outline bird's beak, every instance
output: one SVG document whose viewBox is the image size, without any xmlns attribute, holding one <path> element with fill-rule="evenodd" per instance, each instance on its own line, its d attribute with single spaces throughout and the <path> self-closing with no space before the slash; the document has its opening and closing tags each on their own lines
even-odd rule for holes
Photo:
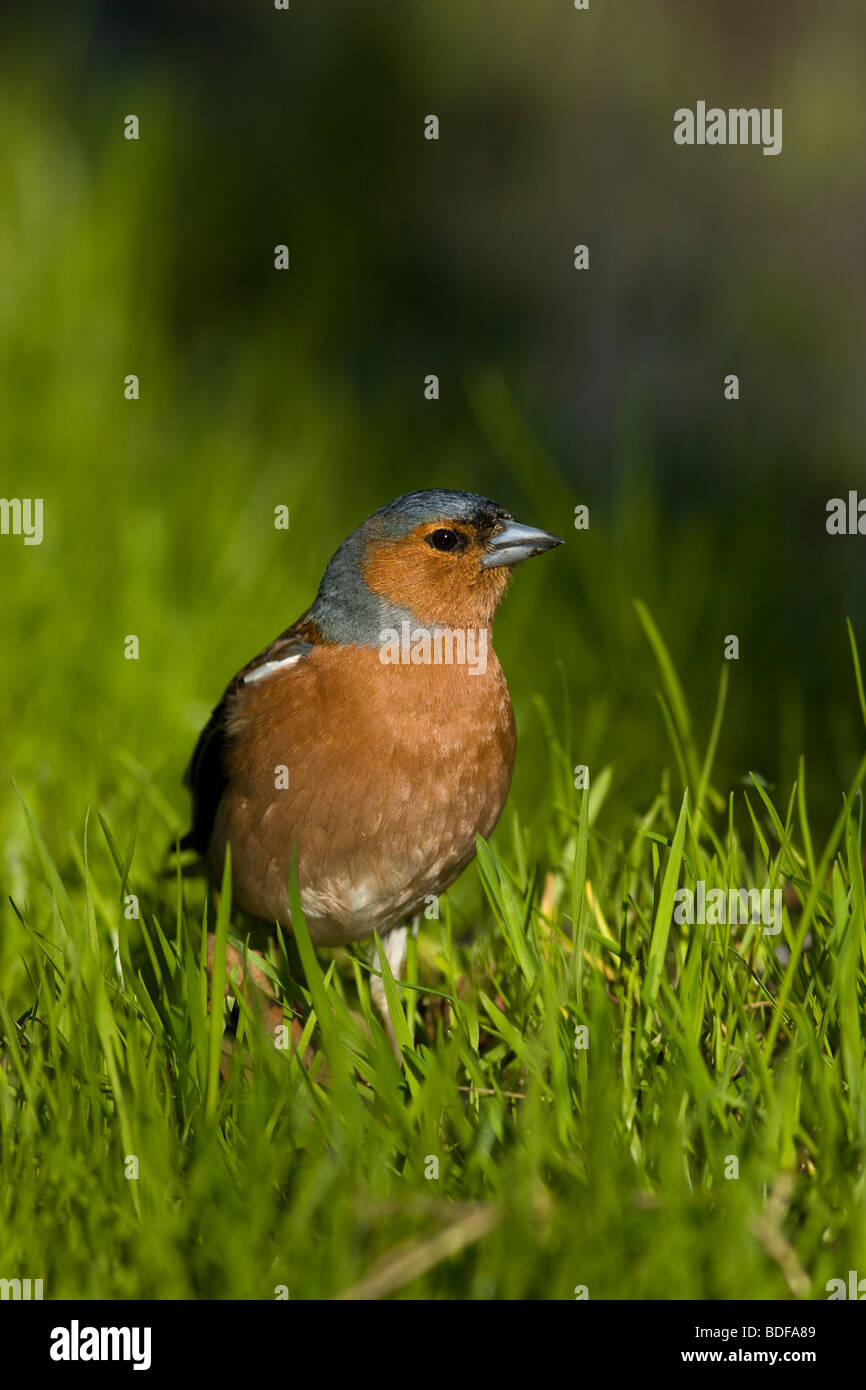
<svg viewBox="0 0 866 1390">
<path fill-rule="evenodd" d="M 527 558 L 534 556 L 563 543 L 562 539 L 544 531 L 509 520 L 504 523 L 503 527 L 488 543 L 488 552 L 481 561 L 481 568 L 510 567 Z"/>
</svg>

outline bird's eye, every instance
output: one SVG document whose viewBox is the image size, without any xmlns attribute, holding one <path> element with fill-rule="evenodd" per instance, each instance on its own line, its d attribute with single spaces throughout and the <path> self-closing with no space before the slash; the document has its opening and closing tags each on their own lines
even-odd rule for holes
<svg viewBox="0 0 866 1390">
<path fill-rule="evenodd" d="M 426 538 L 429 545 L 436 550 L 443 552 L 452 552 L 464 549 L 467 543 L 467 538 L 461 533 L 457 531 L 443 528 L 433 532 Z"/>
</svg>

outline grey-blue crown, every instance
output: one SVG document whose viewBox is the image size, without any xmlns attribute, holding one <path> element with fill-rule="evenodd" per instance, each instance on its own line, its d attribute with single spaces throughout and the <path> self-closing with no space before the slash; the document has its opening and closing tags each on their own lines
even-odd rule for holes
<svg viewBox="0 0 866 1390">
<path fill-rule="evenodd" d="M 384 534 L 396 536 L 407 534 L 419 524 L 438 520 L 460 522 L 483 529 L 487 527 L 492 528 L 509 514 L 493 500 L 474 493 L 449 490 L 431 489 L 411 493 L 400 497 L 375 512 L 357 529 L 368 534 L 374 534 L 382 526 Z"/>
</svg>

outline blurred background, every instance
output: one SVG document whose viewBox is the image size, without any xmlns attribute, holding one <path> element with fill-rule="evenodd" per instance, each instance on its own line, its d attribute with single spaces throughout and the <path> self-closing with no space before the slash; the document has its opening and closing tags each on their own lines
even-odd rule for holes
<svg viewBox="0 0 866 1390">
<path fill-rule="evenodd" d="M 513 804 L 524 816 L 544 815 L 548 742 L 534 697 L 542 694 L 573 760 L 613 770 L 607 826 L 642 812 L 672 760 L 655 694 L 658 672 L 632 604 L 644 598 L 671 650 L 703 745 L 709 732 L 726 634 L 740 637 L 714 781 L 723 793 L 755 769 L 786 799 L 802 752 L 817 825 L 829 825 L 864 743 L 844 618 L 866 642 L 863 538 L 826 535 L 826 500 L 866 486 L 863 367 L 866 254 L 862 5 L 784 0 L 648 0 L 575 12 L 569 0 L 498 4 L 459 0 L 409 6 L 294 0 L 286 13 L 261 0 L 4 6 L 0 18 L 0 449 L 3 496 L 44 498 L 44 544 L 0 536 L 3 633 L 0 667 L 0 824 L 5 892 L 27 901 L 31 844 L 9 780 L 13 776 L 60 861 L 89 804 L 106 813 L 124 844 L 137 806 L 149 864 L 187 812 L 180 779 L 200 728 L 233 672 L 309 604 L 335 545 L 370 512 L 403 491 L 440 485 L 489 493 L 521 519 L 567 536 L 567 547 L 519 571 L 495 630 L 521 730 Z M 675 146 L 673 111 L 697 103 L 784 108 L 783 151 Z M 573 269 L 575 244 L 589 245 L 590 271 Z M 740 401 L 723 399 L 726 374 L 739 375 Z M 424 377 L 439 375 L 441 399 L 424 400 Z M 589 531 L 573 529 L 575 505 L 590 507 Z M 274 246 L 289 246 L 290 270 L 274 270 Z M 274 530 L 274 507 L 290 507 L 290 530 Z M 423 139 L 426 115 L 439 116 L 439 142 Z M 139 636 L 140 660 L 123 659 L 126 635 Z M 140 400 L 123 398 L 127 374 L 139 375 Z M 140 140 L 124 139 L 126 114 L 140 118 Z"/>
</svg>

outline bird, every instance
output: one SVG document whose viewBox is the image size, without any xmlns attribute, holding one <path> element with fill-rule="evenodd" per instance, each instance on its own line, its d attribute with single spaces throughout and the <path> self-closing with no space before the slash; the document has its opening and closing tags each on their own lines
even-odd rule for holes
<svg viewBox="0 0 866 1390">
<path fill-rule="evenodd" d="M 191 827 L 179 846 L 196 851 L 216 889 L 230 848 L 232 907 L 253 918 L 291 927 L 289 884 L 295 854 L 300 901 L 312 942 L 323 947 L 342 946 L 379 935 L 395 980 L 404 974 L 410 927 L 417 934 L 421 912 L 450 887 L 476 854 L 476 836 L 489 837 L 508 796 L 516 749 L 516 727 L 506 679 L 492 646 L 490 626 L 517 564 L 563 543 L 557 535 L 517 522 L 495 501 L 471 492 L 429 488 L 403 495 L 374 512 L 343 541 L 327 565 L 313 604 L 232 678 L 201 733 L 184 778 L 192 799 Z M 371 975 L 371 993 L 397 1051 L 380 974 Z"/>
</svg>

